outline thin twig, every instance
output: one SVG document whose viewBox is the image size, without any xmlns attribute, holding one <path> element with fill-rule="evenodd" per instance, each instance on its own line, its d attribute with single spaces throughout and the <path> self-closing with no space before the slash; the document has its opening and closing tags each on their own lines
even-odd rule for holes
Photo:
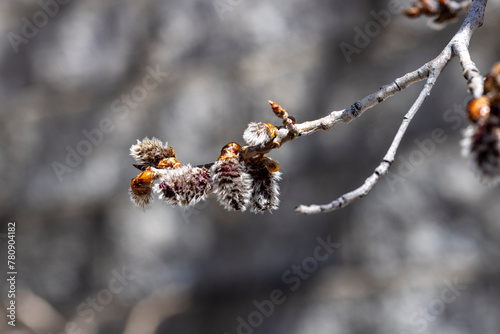
<svg viewBox="0 0 500 334">
<path fill-rule="evenodd" d="M 390 166 L 394 161 L 397 149 L 412 119 L 421 106 L 427 96 L 429 95 L 436 80 L 437 75 L 432 74 L 428 79 L 423 89 L 410 109 L 404 117 L 399 129 L 382 161 L 371 176 L 367 178 L 363 184 L 358 188 L 343 195 L 330 203 L 323 205 L 301 205 L 294 210 L 298 213 L 312 214 L 332 211 L 350 204 L 356 200 L 367 195 L 378 182 L 387 172 Z"/>
<path fill-rule="evenodd" d="M 245 146 L 240 154 L 241 158 L 245 160 L 260 154 L 266 154 L 285 143 L 298 137 L 310 135 L 319 130 L 329 130 L 339 123 L 347 123 L 360 116 L 362 113 L 405 89 L 415 83 L 427 78 L 429 74 L 430 65 L 427 63 L 418 69 L 394 80 L 391 84 L 383 86 L 378 91 L 367 96 L 357 101 L 350 106 L 342 110 L 332 112 L 328 115 L 322 118 L 316 120 L 303 122 L 295 125 L 297 132 L 296 136 L 287 129 L 283 127 L 279 128 L 278 135 L 273 141 L 264 145 L 250 146 Z"/>
</svg>

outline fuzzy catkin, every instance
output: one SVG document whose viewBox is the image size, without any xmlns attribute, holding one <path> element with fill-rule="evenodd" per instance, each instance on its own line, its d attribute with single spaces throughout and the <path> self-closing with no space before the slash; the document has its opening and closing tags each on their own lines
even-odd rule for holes
<svg viewBox="0 0 500 334">
<path fill-rule="evenodd" d="M 138 140 L 136 144 L 131 146 L 130 151 L 130 155 L 140 164 L 150 166 L 156 166 L 160 160 L 171 157 L 175 157 L 175 154 L 173 148 L 168 146 L 168 143 L 163 144 L 159 139 L 153 137 L 152 139 L 145 137 L 142 141 Z"/>
<path fill-rule="evenodd" d="M 249 174 L 245 170 L 244 166 L 243 166 L 236 157 L 222 160 L 217 160 L 211 168 L 213 188 L 213 192 L 216 194 L 218 202 L 227 210 L 245 211 L 251 197 L 251 190 L 252 180 Z"/>
<path fill-rule="evenodd" d="M 154 186 L 154 191 L 159 194 L 159 198 L 172 205 L 184 207 L 191 206 L 206 198 L 210 194 L 212 189 L 210 173 L 208 169 L 201 167 L 194 167 L 187 165 L 182 167 L 163 170 L 159 170 L 159 183 Z"/>
<path fill-rule="evenodd" d="M 471 158 L 473 168 L 479 175 L 481 179 L 490 183 L 497 183 L 500 179 L 500 133 L 499 118 L 496 116 L 491 116 L 480 124 L 471 124 L 464 132 L 464 137 L 461 142 L 462 148 L 462 154 Z"/>
<path fill-rule="evenodd" d="M 264 145 L 269 142 L 275 138 L 277 134 L 277 129 L 271 124 L 267 123 L 255 122 L 251 122 L 247 127 L 243 134 L 243 138 L 247 144 L 252 146 L 257 145 Z"/>
<path fill-rule="evenodd" d="M 153 193 L 152 189 L 140 194 L 134 193 L 133 189 L 129 189 L 129 193 L 131 201 L 138 207 L 142 208 L 143 209 L 147 208 L 153 201 Z"/>
<path fill-rule="evenodd" d="M 267 210 L 270 211 L 278 209 L 279 205 L 279 182 L 281 179 L 281 172 L 278 171 L 273 173 L 262 163 L 257 163 L 253 164 L 247 163 L 247 168 L 248 172 L 252 178 L 252 195 L 251 199 L 252 203 L 251 211 L 255 213 L 262 213 Z"/>
</svg>

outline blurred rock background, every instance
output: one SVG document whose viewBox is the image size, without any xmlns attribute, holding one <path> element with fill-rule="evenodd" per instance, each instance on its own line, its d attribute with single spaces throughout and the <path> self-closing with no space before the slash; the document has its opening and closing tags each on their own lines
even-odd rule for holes
<svg viewBox="0 0 500 334">
<path fill-rule="evenodd" d="M 340 211 L 316 216 L 298 216 L 292 211 L 297 204 L 325 203 L 361 184 L 383 157 L 404 115 L 423 85 L 419 83 L 372 109 L 352 123 L 287 144 L 270 155 L 281 163 L 283 175 L 281 205 L 277 213 L 260 215 L 225 212 L 213 199 L 186 211 L 157 202 L 146 213 L 134 207 L 128 197 L 129 182 L 137 173 L 127 150 L 139 138 L 155 136 L 173 145 L 181 161 L 197 164 L 213 161 L 227 141 L 242 141 L 241 134 L 249 121 L 277 122 L 267 103 L 268 98 L 278 102 L 300 121 L 312 119 L 343 108 L 436 56 L 456 31 L 460 21 L 439 31 L 428 28 L 427 19 L 409 20 L 397 13 L 348 63 L 339 45 L 343 42 L 355 45 L 356 27 L 364 30 L 379 12 L 395 3 L 403 8 L 407 2 L 368 1 L 244 0 L 149 0 L 143 1 L 109 0 L 63 1 L 5 0 L 0 3 L 0 139 L 0 172 L 3 177 L 0 204 L 2 254 L 0 262 L 6 272 L 6 222 L 17 222 L 17 327 L 0 322 L 1 333 L 86 333 L 222 333 L 497 333 L 500 329 L 500 189 L 485 186 L 471 173 L 467 161 L 460 156 L 460 132 L 467 124 L 462 114 L 468 94 L 456 59 L 446 69 L 408 131 L 389 176 L 369 196 Z M 485 25 L 475 33 L 471 44 L 472 56 L 484 74 L 500 56 L 499 26 L 500 2 L 489 0 Z M 320 241 L 335 243 L 337 248 L 318 262 L 313 258 Z M 7 289 L 2 288 L 2 317 L 6 319 Z M 432 132 L 442 128 L 441 142 L 433 141 Z M 434 143 L 432 150 L 424 151 L 418 143 Z M 292 271 L 302 265 L 309 271 Z"/>
</svg>

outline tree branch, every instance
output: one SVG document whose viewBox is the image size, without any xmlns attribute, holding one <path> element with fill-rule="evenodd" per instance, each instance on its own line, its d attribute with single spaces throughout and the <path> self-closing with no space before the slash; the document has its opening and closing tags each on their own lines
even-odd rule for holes
<svg viewBox="0 0 500 334">
<path fill-rule="evenodd" d="M 468 48 L 470 40 L 474 31 L 483 24 L 487 0 L 474 0 L 468 14 L 459 30 L 443 50 L 440 55 L 417 70 L 402 77 L 413 78 L 406 80 L 396 79 L 389 87 L 395 85 L 400 88 L 398 92 L 418 80 L 415 76 L 416 72 L 420 80 L 428 76 L 427 82 L 416 100 L 406 115 L 390 147 L 382 161 L 371 176 L 358 188 L 341 196 L 328 204 L 320 205 L 301 205 L 295 209 L 296 213 L 313 214 L 332 211 L 343 207 L 368 194 L 371 190 L 386 173 L 394 160 L 397 149 L 406 130 L 413 117 L 420 108 L 425 99 L 430 93 L 435 82 L 444 68 L 454 56 L 458 56 L 466 78 L 469 90 L 473 97 L 477 98 L 483 94 L 483 78 L 470 56 Z M 317 126 L 305 126 L 312 129 L 311 133 L 320 128 L 328 129 L 340 121 L 327 119 L 331 117 L 335 117 L 334 112 L 328 116 L 317 121 L 302 123 L 327 124 L 327 127 Z M 383 86 L 380 91 L 363 99 L 366 104 L 361 104 L 359 114 L 351 113 L 355 117 L 359 116 L 364 110 L 374 106 L 373 97 L 385 90 Z M 347 108 L 339 117 L 342 121 Z M 393 96 L 397 91 L 386 95 L 386 97 Z M 407 86 L 401 86 L 398 80 L 399 80 Z M 328 123 L 323 123 L 326 117 Z M 361 101 L 357 101 L 351 108 Z M 299 129 L 303 128 L 298 124 Z"/>
<path fill-rule="evenodd" d="M 382 161 L 371 176 L 367 178 L 363 184 L 358 188 L 350 192 L 343 195 L 337 199 L 325 205 L 302 205 L 296 208 L 296 213 L 312 214 L 332 211 L 350 204 L 356 200 L 367 195 L 389 169 L 395 158 L 397 149 L 412 119 L 421 106 L 427 96 L 429 95 L 436 80 L 437 75 L 433 73 L 428 79 L 423 89 L 420 93 L 417 99 L 404 117 L 403 121 L 387 152 Z"/>
</svg>

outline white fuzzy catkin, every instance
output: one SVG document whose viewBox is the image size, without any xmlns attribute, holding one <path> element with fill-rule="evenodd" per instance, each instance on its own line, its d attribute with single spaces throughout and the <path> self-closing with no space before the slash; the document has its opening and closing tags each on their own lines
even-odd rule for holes
<svg viewBox="0 0 500 334">
<path fill-rule="evenodd" d="M 201 167 L 193 167 L 188 165 L 177 168 L 158 170 L 159 178 L 159 182 L 154 187 L 154 191 L 159 194 L 159 198 L 170 204 L 183 207 L 192 206 L 204 199 L 210 194 L 212 189 L 210 173 L 208 169 Z"/>
<path fill-rule="evenodd" d="M 255 213 L 262 213 L 267 210 L 270 211 L 278 209 L 279 205 L 279 182 L 281 179 L 281 172 L 270 172 L 266 166 L 262 163 L 258 162 L 254 164 L 247 163 L 247 168 L 248 172 L 252 178 L 252 195 L 251 199 L 252 203 L 251 211 Z"/>
<path fill-rule="evenodd" d="M 211 168 L 213 191 L 215 193 L 220 204 L 227 210 L 245 211 L 251 197 L 251 190 L 252 180 L 249 174 L 245 170 L 244 166 L 239 162 L 237 158 L 229 158 L 231 159 L 217 160 Z"/>
<path fill-rule="evenodd" d="M 256 213 L 263 212 L 267 210 L 270 211 L 278 209 L 280 201 L 279 198 L 279 185 L 278 183 L 281 179 L 281 172 L 278 171 L 274 173 L 270 173 L 267 178 L 254 179 L 253 188 L 252 198 L 253 202 L 252 211 Z"/>
<path fill-rule="evenodd" d="M 257 122 L 259 123 L 253 122 L 249 123 L 246 129 L 243 134 L 243 138 L 247 144 L 252 146 L 259 145 L 263 145 L 269 142 L 273 139 L 273 135 L 272 131 L 269 127 L 270 125 L 265 123 Z"/>
<path fill-rule="evenodd" d="M 162 159 L 176 156 L 172 148 L 168 146 L 168 143 L 163 144 L 159 139 L 153 137 L 152 140 L 146 137 L 141 141 L 137 139 L 137 144 L 131 146 L 130 150 L 130 154 L 137 162 L 141 164 L 150 166 L 154 166 Z"/>
<path fill-rule="evenodd" d="M 143 209 L 147 208 L 153 201 L 153 193 L 152 189 L 143 194 L 137 194 L 132 191 L 132 189 L 129 189 L 129 193 L 131 201 L 138 207 L 142 208 Z"/>
</svg>

